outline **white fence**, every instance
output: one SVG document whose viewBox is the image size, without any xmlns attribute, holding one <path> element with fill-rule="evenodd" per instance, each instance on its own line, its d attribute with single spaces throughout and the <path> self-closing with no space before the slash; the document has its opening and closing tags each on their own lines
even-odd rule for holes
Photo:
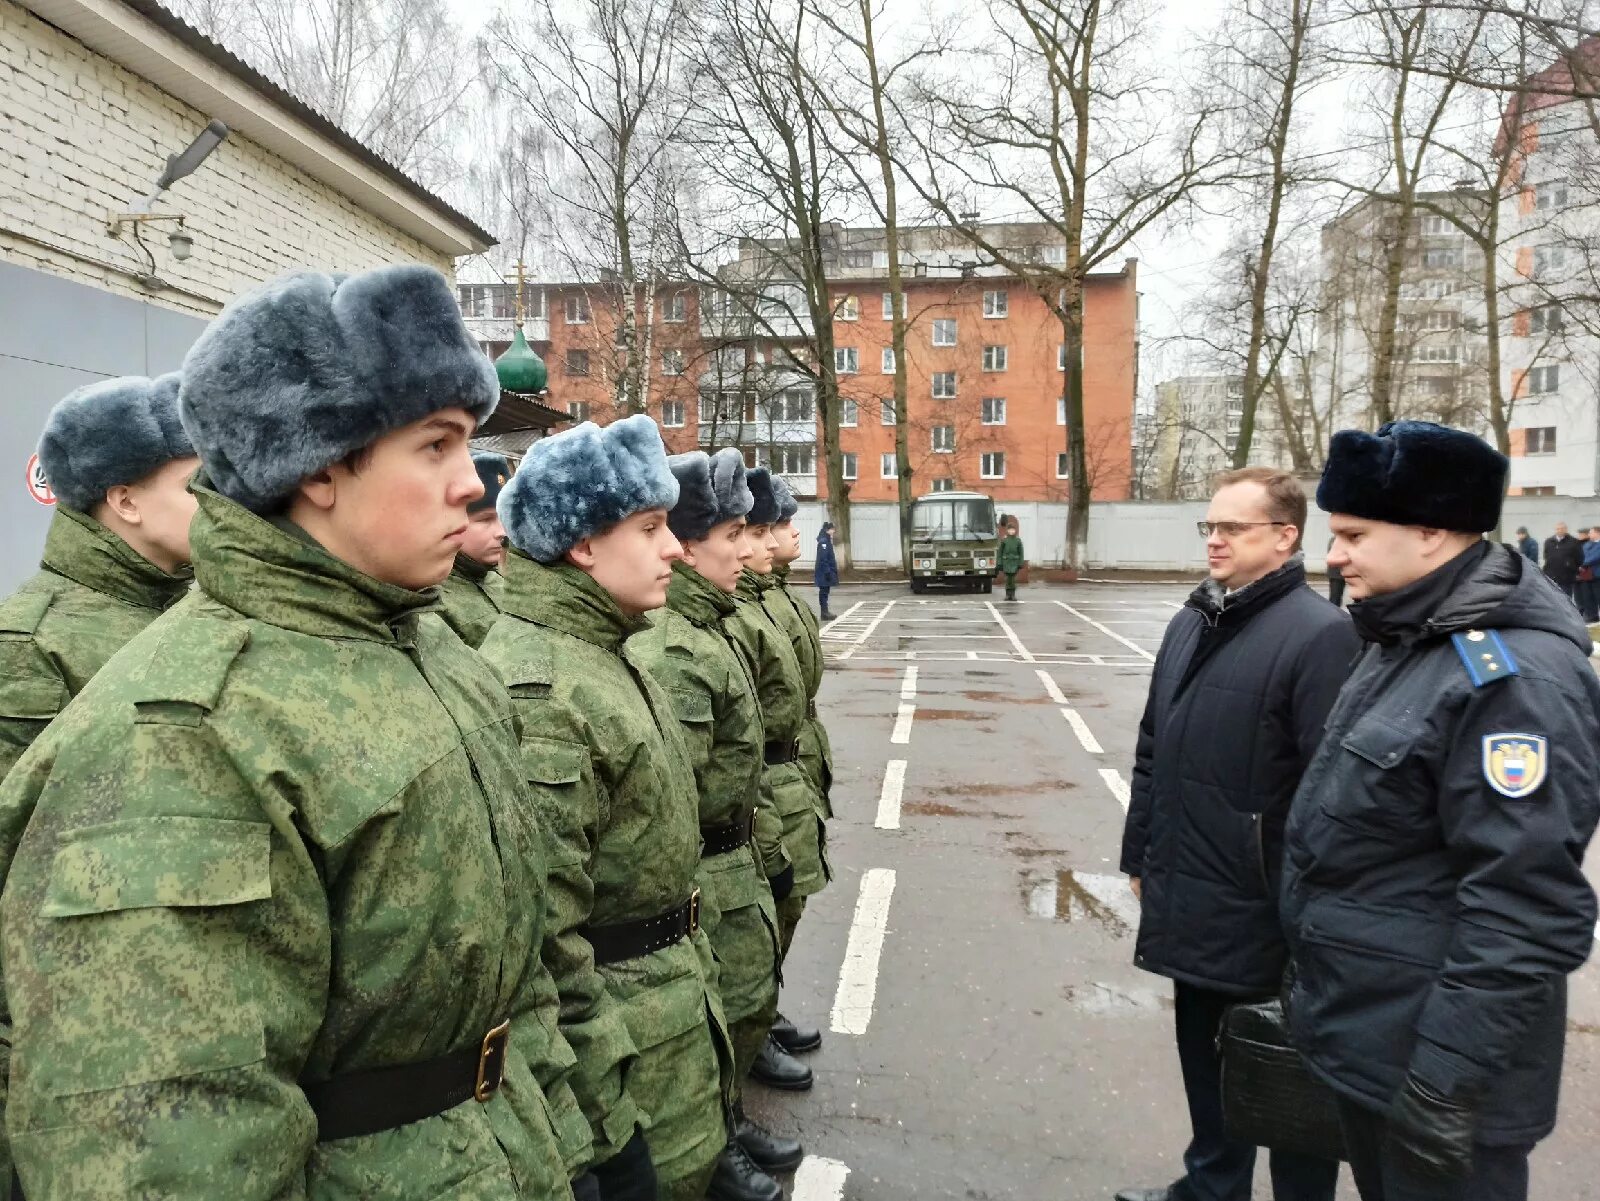
<svg viewBox="0 0 1600 1201">
<path fill-rule="evenodd" d="M 1144 569 L 1192 573 L 1205 568 L 1204 545 L 1195 525 L 1206 516 L 1206 501 L 1180 502 L 1103 502 L 1092 505 L 1086 561 L 1087 569 Z M 1525 526 L 1542 542 L 1562 520 L 1574 531 L 1600 523 L 1600 497 L 1509 497 L 1506 502 L 1503 527 L 1508 540 L 1517 526 Z M 997 511 L 1015 516 L 1031 564 L 1054 568 L 1065 563 L 1067 506 L 1063 503 L 997 502 Z M 890 502 L 861 502 L 852 505 L 852 554 L 854 566 L 865 568 L 899 566 L 900 558 L 897 508 Z M 1321 571 L 1329 538 L 1327 515 L 1312 507 L 1308 517 L 1305 545 L 1308 568 Z M 815 535 L 826 515 L 823 503 L 803 501 L 796 519 L 802 529 L 802 568 L 813 561 Z"/>
</svg>

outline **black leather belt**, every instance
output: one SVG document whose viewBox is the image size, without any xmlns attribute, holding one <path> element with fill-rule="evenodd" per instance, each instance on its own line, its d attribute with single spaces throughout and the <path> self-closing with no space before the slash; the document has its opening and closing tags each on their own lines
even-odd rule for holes
<svg viewBox="0 0 1600 1201">
<path fill-rule="evenodd" d="M 703 841 L 702 858 L 707 858 L 739 849 L 749 843 L 753 836 L 754 828 L 754 813 L 752 812 L 744 821 L 716 826 L 701 826 L 700 833 Z"/>
<path fill-rule="evenodd" d="M 318 1141 L 325 1142 L 377 1133 L 435 1116 L 472 1099 L 485 1104 L 501 1085 L 510 1033 L 509 1019 L 487 1032 L 478 1044 L 429 1060 L 348 1073 L 315 1083 L 302 1082 L 302 1088 L 318 1120 Z"/>
<path fill-rule="evenodd" d="M 580 927 L 579 932 L 591 945 L 597 966 L 641 957 L 671 945 L 693 934 L 699 927 L 700 891 L 697 887 L 688 900 L 675 908 L 650 918 L 609 925 Z"/>
<path fill-rule="evenodd" d="M 775 766 L 798 761 L 800 754 L 799 740 L 788 740 L 786 741 L 770 741 L 764 744 L 763 752 L 765 765 Z"/>
</svg>

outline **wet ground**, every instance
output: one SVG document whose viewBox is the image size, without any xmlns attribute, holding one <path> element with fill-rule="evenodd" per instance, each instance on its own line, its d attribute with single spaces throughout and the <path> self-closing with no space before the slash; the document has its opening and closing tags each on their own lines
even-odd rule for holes
<svg viewBox="0 0 1600 1201">
<path fill-rule="evenodd" d="M 912 597 L 905 585 L 846 586 L 832 593 L 837 621 L 824 632 L 831 663 L 820 702 L 835 745 L 834 883 L 813 901 L 787 968 L 784 1009 L 826 1031 L 813 1092 L 792 1097 L 750 1087 L 749 1107 L 774 1127 L 803 1137 L 813 1157 L 791 1185 L 797 1200 L 1109 1201 L 1117 1187 L 1166 1184 L 1178 1173 L 1188 1125 L 1171 1033 L 1171 984 L 1130 964 L 1139 909 L 1117 867 L 1128 780 L 1151 659 L 1186 586 L 1081 584 L 1025 587 L 1020 601 L 956 593 Z M 1533 1197 L 1553 1201 L 1600 1199 L 1600 967 L 1592 963 L 1574 978 L 1561 1128 L 1535 1153 Z M 1590 878 L 1600 880 L 1600 854 L 1590 855 Z M 1256 1197 L 1269 1197 L 1262 1164 Z M 1346 1178 L 1339 1199 L 1356 1197 Z"/>
</svg>

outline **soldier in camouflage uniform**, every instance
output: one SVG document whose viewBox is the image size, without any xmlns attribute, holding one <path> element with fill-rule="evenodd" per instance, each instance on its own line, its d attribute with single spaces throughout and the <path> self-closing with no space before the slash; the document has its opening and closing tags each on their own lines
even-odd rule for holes
<svg viewBox="0 0 1600 1201">
<path fill-rule="evenodd" d="M 190 588 L 188 529 L 196 503 L 185 487 L 199 462 L 177 416 L 178 373 L 154 379 L 131 377 L 95 383 L 71 393 L 52 409 L 39 445 L 39 460 L 58 502 L 46 541 L 40 570 L 0 605 L 0 779 L 59 711 L 122 646 Z"/>
<path fill-rule="evenodd" d="M 179 407 L 202 462 L 192 540 L 197 590 L 128 643 L 36 742 L 0 787 L 0 846 L 17 845 L 0 908 L 6 995 L 16 1028 L 9 1127 L 24 1188 L 32 1201 L 101 1197 L 548 1200 L 572 1196 L 544 1100 L 527 1064 L 546 1036 L 529 1012 L 541 941 L 543 854 L 505 692 L 433 611 L 479 487 L 466 439 L 499 398 L 495 374 L 464 328 L 449 284 L 431 268 L 399 266 L 348 277 L 305 273 L 276 281 L 228 306 L 189 351 Z"/>
<path fill-rule="evenodd" d="M 763 595 L 779 584 L 772 572 L 778 504 L 768 469 L 756 468 L 746 478 L 755 500 L 746 530 L 754 554 L 740 578 L 736 595 L 738 607 L 730 626 L 756 670 L 757 688 L 766 734 L 763 791 L 783 823 L 783 843 L 792 864 L 792 876 L 785 883 L 773 878 L 780 928 L 780 954 L 786 953 L 806 897 L 820 890 L 828 880 L 817 794 L 800 758 L 807 711 L 807 687 L 793 641 L 762 602 Z M 769 1037 L 752 1068 L 755 1078 L 774 1087 L 798 1091 L 812 1087 L 812 1072 L 781 1043 Z M 789 1027 L 801 1050 L 813 1050 L 822 1042 L 819 1030 Z"/>
<path fill-rule="evenodd" d="M 743 532 L 752 499 L 741 452 L 730 447 L 711 457 L 697 450 L 668 460 L 680 485 L 679 500 L 669 514 L 669 527 L 684 547 L 685 559 L 675 564 L 667 605 L 629 644 L 668 691 L 688 739 L 700 797 L 702 919 L 718 963 L 717 987 L 733 1044 L 736 1133 L 718 1166 L 708 1195 L 716 1201 L 778 1201 L 783 1191 L 767 1172 L 793 1171 L 804 1154 L 797 1141 L 779 1138 L 746 1117 L 738 1100 L 739 1085 L 765 1042 L 777 1009 L 778 922 L 759 846 L 770 856 L 782 856 L 781 821 L 773 810 L 759 806 L 765 737 L 751 669 L 724 624 L 737 607 L 732 595 L 751 552 Z"/>
<path fill-rule="evenodd" d="M 482 654 L 502 673 L 523 727 L 523 763 L 553 845 L 546 959 L 561 990 L 561 1028 L 578 1060 L 573 1085 L 594 1132 L 594 1175 L 607 1199 L 699 1201 L 728 1140 L 731 1066 L 709 941 L 699 926 L 700 829 L 694 772 L 680 723 L 665 689 L 652 678 L 628 639 L 648 626 L 644 614 L 663 605 L 680 548 L 665 519 L 679 492 L 654 423 L 635 415 L 603 429 L 589 422 L 535 443 L 498 503 L 511 548 L 506 565 L 505 613 L 483 644 Z"/>
<path fill-rule="evenodd" d="M 504 530 L 495 507 L 501 492 L 512 472 L 508 458 L 492 451 L 472 451 L 472 459 L 485 493 L 468 507 L 468 529 L 451 573 L 442 584 L 442 615 L 467 645 L 478 648 L 501 613 L 500 600 L 505 580 L 498 572 L 505 560 Z"/>
</svg>

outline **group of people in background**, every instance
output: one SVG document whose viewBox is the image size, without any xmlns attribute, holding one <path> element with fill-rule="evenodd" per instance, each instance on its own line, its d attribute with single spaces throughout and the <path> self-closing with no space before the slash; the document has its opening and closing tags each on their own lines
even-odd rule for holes
<svg viewBox="0 0 1600 1201">
<path fill-rule="evenodd" d="M 1573 536 L 1564 522 L 1557 522 L 1553 534 L 1543 542 L 1543 570 L 1555 585 L 1577 605 L 1585 620 L 1592 624 L 1600 621 L 1600 524 L 1580 531 L 1582 537 Z M 1517 545 L 1523 555 L 1536 564 L 1541 563 L 1540 546 L 1525 527 L 1519 527 L 1516 533 Z"/>
<path fill-rule="evenodd" d="M 578 426 L 535 443 L 520 465 L 469 444 L 500 398 L 497 379 L 438 272 L 405 265 L 348 276 L 297 272 L 234 300 L 200 336 L 177 374 L 91 384 L 54 407 L 38 452 L 58 502 L 39 572 L 0 605 L 0 1011 L 11 1196 L 21 1198 L 457 1198 L 463 1201 L 776 1201 L 805 1150 L 745 1115 L 745 1080 L 804 1090 L 821 1033 L 778 1012 L 782 967 L 809 899 L 827 884 L 832 749 L 815 704 L 823 667 L 816 616 L 787 586 L 800 545 L 791 490 L 733 449 L 670 456 L 649 417 Z"/>
</svg>

